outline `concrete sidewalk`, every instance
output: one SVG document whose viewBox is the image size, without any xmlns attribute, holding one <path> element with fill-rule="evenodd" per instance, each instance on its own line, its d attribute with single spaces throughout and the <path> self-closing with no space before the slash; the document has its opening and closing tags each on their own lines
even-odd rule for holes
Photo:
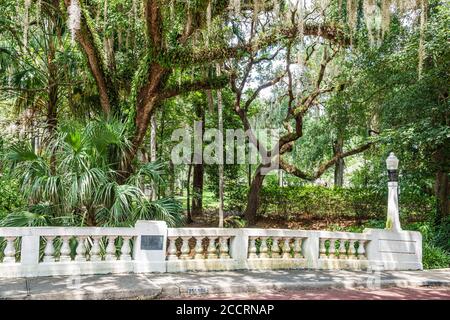
<svg viewBox="0 0 450 320">
<path fill-rule="evenodd" d="M 360 287 L 405 287 L 438 286 L 450 287 L 450 268 L 428 271 L 388 271 L 376 273 L 361 271 L 280 270 L 209 272 L 203 272 L 152 274 L 130 274 L 69 277 L 53 277 L 9 279 L 0 279 L 0 299 L 155 299 L 167 297 L 181 297 L 195 299 L 196 295 L 208 294 L 261 292 L 271 290 L 292 290 L 333 288 L 334 289 Z"/>
</svg>

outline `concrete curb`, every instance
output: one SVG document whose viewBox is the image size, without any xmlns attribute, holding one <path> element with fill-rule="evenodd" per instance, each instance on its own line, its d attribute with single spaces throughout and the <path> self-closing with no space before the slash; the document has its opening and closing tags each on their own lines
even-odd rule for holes
<svg viewBox="0 0 450 320">
<path fill-rule="evenodd" d="M 183 298 L 190 299 L 211 294 L 240 294 L 277 291 L 295 291 L 321 289 L 339 289 L 364 288 L 373 289 L 393 287 L 406 288 L 412 288 L 434 286 L 450 288 L 450 269 L 445 270 L 402 272 L 388 273 L 382 274 L 377 282 L 373 276 L 356 272 L 338 271 L 317 272 L 307 271 L 284 271 L 279 273 L 237 272 L 230 272 L 171 274 L 162 275 L 152 274 L 132 274 L 89 276 L 79 279 L 72 277 L 44 277 L 40 278 L 0 279 L 0 299 L 53 300 L 85 300 L 158 299 Z"/>
<path fill-rule="evenodd" d="M 365 288 L 370 289 L 374 289 L 378 287 L 370 284 L 365 281 L 345 281 L 341 282 L 329 281 L 322 281 L 318 283 L 269 283 L 252 285 L 248 284 L 225 286 L 215 285 L 217 286 L 210 286 L 202 285 L 195 288 L 204 290 L 189 291 L 188 286 L 173 286 L 169 288 L 163 288 L 161 293 L 158 298 L 164 298 L 189 297 L 202 296 L 212 294 L 239 294 L 263 292 L 267 292 L 275 290 L 295 291 L 321 289 L 352 289 L 356 288 L 361 289 Z M 382 280 L 379 284 L 379 288 L 399 287 L 400 288 L 413 288 L 435 286 L 450 288 L 450 281 L 432 280 Z"/>
</svg>

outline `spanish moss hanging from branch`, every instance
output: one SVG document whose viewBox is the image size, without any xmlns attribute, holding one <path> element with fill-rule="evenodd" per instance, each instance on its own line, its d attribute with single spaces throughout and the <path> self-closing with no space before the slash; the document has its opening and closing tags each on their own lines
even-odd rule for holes
<svg viewBox="0 0 450 320">
<path fill-rule="evenodd" d="M 258 17 L 260 10 L 261 3 L 259 2 L 262 0 L 254 0 L 253 15 L 252 23 L 255 25 L 258 19 Z"/>
<path fill-rule="evenodd" d="M 25 11 L 24 15 L 23 28 L 23 41 L 24 47 L 27 47 L 28 45 L 28 38 L 29 20 L 29 11 L 31 4 L 31 0 L 25 0 L 24 3 Z"/>
<path fill-rule="evenodd" d="M 174 2 L 176 0 L 171 0 L 170 3 L 169 11 L 170 15 L 171 22 L 172 21 L 174 20 L 174 11 L 175 13 Z M 134 3 L 135 0 L 133 0 Z"/>
<path fill-rule="evenodd" d="M 391 0 L 384 0 L 382 1 L 381 14 L 381 34 L 383 38 L 388 30 L 389 30 L 390 22 L 390 14 Z"/>
<path fill-rule="evenodd" d="M 132 8 L 133 22 L 136 27 L 137 18 L 138 20 L 137 13 L 137 5 L 136 0 L 133 0 L 132 4 Z M 172 9 L 173 7 L 173 3 L 171 8 Z"/>
<path fill-rule="evenodd" d="M 304 13 L 305 9 L 304 4 L 304 0 L 298 0 L 297 5 L 297 9 L 296 14 L 297 12 L 298 26 L 298 30 L 300 45 L 300 47 L 297 53 L 297 62 L 300 66 L 302 63 L 302 52 L 304 33 Z"/>
<path fill-rule="evenodd" d="M 303 41 L 304 31 L 304 0 L 298 0 L 297 7 L 298 28 L 298 32 L 300 41 Z"/>
<path fill-rule="evenodd" d="M 238 15 L 240 13 L 241 5 L 240 0 L 231 0 L 233 4 L 233 9 L 235 14 Z"/>
<path fill-rule="evenodd" d="M 280 5 L 279 0 L 274 0 L 273 3 L 273 11 L 276 19 L 277 18 L 280 16 Z"/>
<path fill-rule="evenodd" d="M 206 14 L 207 29 L 206 40 L 207 45 L 209 45 L 209 39 L 211 28 L 211 17 L 212 5 L 211 0 L 208 1 L 208 2 Z"/>
<path fill-rule="evenodd" d="M 103 32 L 106 32 L 107 21 L 108 5 L 108 1 L 106 0 L 104 1 L 103 16 Z"/>
<path fill-rule="evenodd" d="M 71 41 L 73 45 L 75 41 L 76 32 L 80 29 L 81 11 L 80 6 L 78 0 L 71 0 L 71 2 L 68 8 L 68 27 L 71 33 Z"/>
<path fill-rule="evenodd" d="M 424 40 L 425 34 L 427 15 L 427 7 L 428 5 L 427 0 L 421 0 L 420 6 L 421 11 L 420 20 L 420 35 L 419 39 L 418 58 L 418 75 L 420 79 L 422 77 L 423 65 L 423 60 L 424 62 L 426 52 L 425 51 L 425 38 Z"/>
<path fill-rule="evenodd" d="M 36 11 L 35 13 L 36 17 L 36 21 L 39 22 L 40 20 L 42 4 L 42 1 L 41 0 L 37 0 L 36 5 Z"/>
<path fill-rule="evenodd" d="M 350 30 L 350 45 L 352 45 L 353 39 L 353 34 L 356 28 L 357 18 L 357 1 L 355 0 L 347 0 L 347 22 L 349 26 Z"/>
<path fill-rule="evenodd" d="M 377 28 L 376 25 L 376 12 L 377 6 L 375 0 L 365 0 L 363 3 L 364 19 L 366 24 L 368 35 L 369 40 L 371 45 L 375 45 L 375 37 Z"/>
</svg>

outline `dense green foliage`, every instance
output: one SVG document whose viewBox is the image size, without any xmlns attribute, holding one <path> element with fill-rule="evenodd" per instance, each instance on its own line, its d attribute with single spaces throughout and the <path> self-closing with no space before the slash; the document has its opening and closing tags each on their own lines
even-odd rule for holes
<svg viewBox="0 0 450 320">
<path fill-rule="evenodd" d="M 22 207 L 25 202 L 21 193 L 20 192 L 18 184 L 15 180 L 10 179 L 7 177 L 2 176 L 0 179 L 0 219 L 6 217 L 8 213 L 12 212 Z"/>
<path fill-rule="evenodd" d="M 61 126 L 52 144 L 37 154 L 26 144 L 16 144 L 10 147 L 3 158 L 11 166 L 11 173 L 18 182 L 21 192 L 29 201 L 27 207 L 11 212 L 1 223 L 6 226 L 37 226 L 58 224 L 81 225 L 132 225 L 137 219 L 156 219 L 165 220 L 171 226 L 179 225 L 182 221 L 180 204 L 172 199 L 161 199 L 150 202 L 141 189 L 142 186 L 159 182 L 163 173 L 163 164 L 158 162 L 150 162 L 143 165 L 123 183 L 118 183 L 118 164 L 110 159 L 120 159 L 120 153 L 130 146 L 123 134 L 125 128 L 116 121 L 107 122 L 95 121 L 82 126 L 73 122 Z"/>
<path fill-rule="evenodd" d="M 193 222 L 202 222 L 203 214 L 219 211 L 220 180 L 224 180 L 225 227 L 240 227 L 256 224 L 247 217 L 280 221 L 325 221 L 330 229 L 360 231 L 365 227 L 385 228 L 387 180 L 385 158 L 393 150 L 400 160 L 400 209 L 403 228 L 421 231 L 424 236 L 424 263 L 427 268 L 448 266 L 450 247 L 450 104 L 449 99 L 450 77 L 450 7 L 442 0 L 306 1 L 302 10 L 292 1 L 254 1 L 246 2 L 219 0 L 158 1 L 80 0 L 79 26 L 70 22 L 69 1 L 52 0 L 32 1 L 0 0 L 0 195 L 0 225 L 13 226 L 67 225 L 112 226 L 132 225 L 137 219 L 161 219 L 174 226 L 182 225 L 194 200 L 203 199 L 203 208 Z M 222 178 L 219 164 L 173 164 L 171 151 L 178 142 L 171 138 L 174 130 L 184 127 L 192 135 L 193 121 L 203 121 L 205 129 L 218 127 L 220 117 L 225 129 L 277 129 L 289 142 L 283 145 L 282 160 L 289 165 L 281 171 L 274 170 L 256 185 L 261 158 L 254 164 L 225 164 Z M 225 145 L 225 154 L 237 148 Z M 203 148 L 211 141 L 202 141 Z M 219 99 L 223 111 L 219 114 Z"/>
<path fill-rule="evenodd" d="M 361 188 L 326 188 L 318 186 L 289 186 L 281 188 L 273 186 L 268 186 L 262 190 L 263 203 L 260 210 L 261 214 L 272 213 L 278 212 L 282 216 L 289 217 L 295 215 L 313 216 L 317 218 L 322 218 L 333 217 L 347 219 L 352 218 L 356 220 L 363 220 L 381 218 L 385 216 L 386 208 L 386 194 L 377 192 L 376 190 Z M 419 198 L 406 194 L 402 194 L 400 198 L 401 214 L 402 218 L 409 219 L 418 219 L 423 218 L 422 214 L 426 212 L 431 212 L 434 207 L 433 199 Z"/>
</svg>

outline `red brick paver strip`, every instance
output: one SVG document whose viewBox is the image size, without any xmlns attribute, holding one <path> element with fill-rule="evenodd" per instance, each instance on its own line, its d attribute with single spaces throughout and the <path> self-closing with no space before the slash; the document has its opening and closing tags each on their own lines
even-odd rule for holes
<svg viewBox="0 0 450 320">
<path fill-rule="evenodd" d="M 167 297 L 166 299 L 182 299 L 205 300 L 450 300 L 450 288 L 429 287 L 409 288 L 403 288 L 394 287 L 373 290 L 367 289 L 322 289 L 312 290 L 290 291 L 280 291 L 276 292 L 272 291 L 257 293 L 232 294 L 222 295 L 183 296 L 174 298 Z"/>
</svg>

